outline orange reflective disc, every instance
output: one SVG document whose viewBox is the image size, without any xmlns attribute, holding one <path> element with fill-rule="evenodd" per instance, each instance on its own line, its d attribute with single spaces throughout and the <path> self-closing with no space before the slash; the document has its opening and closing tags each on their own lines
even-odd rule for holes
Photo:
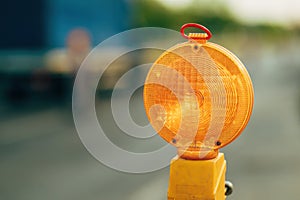
<svg viewBox="0 0 300 200">
<path fill-rule="evenodd" d="M 226 145 L 235 139 L 242 131 L 248 123 L 252 111 L 253 103 L 253 89 L 251 80 L 245 68 L 238 58 L 224 48 L 216 44 L 206 42 L 203 38 L 195 39 L 194 37 L 187 42 L 175 46 L 163 53 L 155 62 L 149 72 L 144 87 L 144 102 L 146 113 L 152 126 L 159 134 L 164 139 L 178 148 L 180 156 L 190 159 L 202 159 L 214 157 L 218 149 Z M 199 35 L 203 37 L 203 33 Z"/>
</svg>

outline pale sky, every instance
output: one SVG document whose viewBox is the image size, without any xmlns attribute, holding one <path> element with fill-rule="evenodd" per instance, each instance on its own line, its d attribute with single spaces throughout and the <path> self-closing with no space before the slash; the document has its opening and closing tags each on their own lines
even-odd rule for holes
<svg viewBox="0 0 300 200">
<path fill-rule="evenodd" d="M 270 22 L 294 24 L 300 24 L 300 0 L 217 0 L 223 2 L 228 5 L 236 16 L 245 21 L 250 22 Z M 189 4 L 194 0 L 158 0 L 161 2 L 171 7 L 181 7 Z M 206 3 L 209 1 L 205 0 L 200 0 L 198 2 L 199 4 L 203 1 Z M 209 2 L 213 2 L 216 0 L 210 0 Z"/>
</svg>

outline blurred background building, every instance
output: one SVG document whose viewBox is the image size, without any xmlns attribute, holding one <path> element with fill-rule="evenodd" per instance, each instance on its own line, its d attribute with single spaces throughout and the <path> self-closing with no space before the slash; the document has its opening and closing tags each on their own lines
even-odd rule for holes
<svg viewBox="0 0 300 200">
<path fill-rule="evenodd" d="M 1 28 L 0 35 L 0 199 L 20 199 L 27 200 L 44 199 L 105 199 L 166 199 L 168 179 L 168 168 L 153 173 L 137 175 L 121 173 L 108 168 L 97 161 L 85 150 L 77 135 L 72 118 L 71 101 L 72 88 L 75 74 L 81 62 L 93 47 L 110 36 L 128 29 L 147 26 L 169 28 L 178 31 L 183 23 L 194 22 L 207 26 L 213 34 L 212 42 L 220 44 L 235 53 L 244 63 L 252 78 L 255 91 L 255 103 L 252 118 L 247 128 L 238 140 L 224 149 L 229 164 L 227 177 L 235 184 L 235 192 L 229 199 L 251 200 L 256 199 L 298 199 L 300 195 L 299 187 L 300 183 L 300 157 L 298 153 L 300 149 L 300 18 L 299 10 L 300 3 L 294 0 L 258 1 L 219 0 L 215 1 L 203 0 L 91 0 L 87 1 L 75 0 L 36 0 L 20 1 L 13 0 L 0 3 Z M 137 140 L 124 139 L 122 132 L 114 122 L 111 112 L 109 97 L 114 85 L 121 75 L 136 65 L 155 61 L 159 52 L 136 51 L 121 58 L 106 71 L 99 84 L 99 93 L 96 100 L 96 107 L 99 117 L 115 143 L 125 146 L 136 146 L 140 152 L 144 147 Z M 139 124 L 147 124 L 143 106 L 141 88 L 132 97 L 132 118 Z M 148 141 L 149 146 L 164 145 L 163 140 Z"/>
</svg>

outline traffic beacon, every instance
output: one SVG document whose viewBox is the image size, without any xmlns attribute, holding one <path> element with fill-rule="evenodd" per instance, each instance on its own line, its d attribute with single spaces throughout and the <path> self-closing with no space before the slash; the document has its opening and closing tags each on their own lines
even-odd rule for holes
<svg viewBox="0 0 300 200">
<path fill-rule="evenodd" d="M 219 149 L 227 145 L 239 136 L 248 123 L 253 107 L 253 89 L 251 80 L 245 67 L 235 55 L 223 47 L 207 41 L 212 37 L 211 32 L 203 26 L 195 23 L 191 23 L 181 26 L 181 33 L 188 41 L 172 47 L 163 53 L 154 63 L 147 76 L 144 87 L 144 104 L 147 116 L 154 129 L 164 139 L 177 148 L 178 155 L 171 160 L 168 194 L 168 200 L 224 200 L 233 188 L 225 182 L 226 162 L 224 158 L 224 154 L 219 152 Z M 185 29 L 191 27 L 198 28 L 206 33 L 186 33 Z"/>
</svg>

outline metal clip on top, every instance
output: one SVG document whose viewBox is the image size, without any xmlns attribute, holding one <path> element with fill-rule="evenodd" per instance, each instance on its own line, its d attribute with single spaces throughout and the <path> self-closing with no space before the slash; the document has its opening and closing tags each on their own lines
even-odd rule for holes
<svg viewBox="0 0 300 200">
<path fill-rule="evenodd" d="M 182 26 L 180 30 L 182 36 L 185 38 L 192 40 L 194 40 L 200 43 L 204 43 L 212 37 L 212 33 L 204 26 L 199 24 L 193 23 L 187 23 Z M 206 33 L 189 33 L 187 36 L 185 33 L 185 29 L 192 27 L 200 29 Z"/>
</svg>

